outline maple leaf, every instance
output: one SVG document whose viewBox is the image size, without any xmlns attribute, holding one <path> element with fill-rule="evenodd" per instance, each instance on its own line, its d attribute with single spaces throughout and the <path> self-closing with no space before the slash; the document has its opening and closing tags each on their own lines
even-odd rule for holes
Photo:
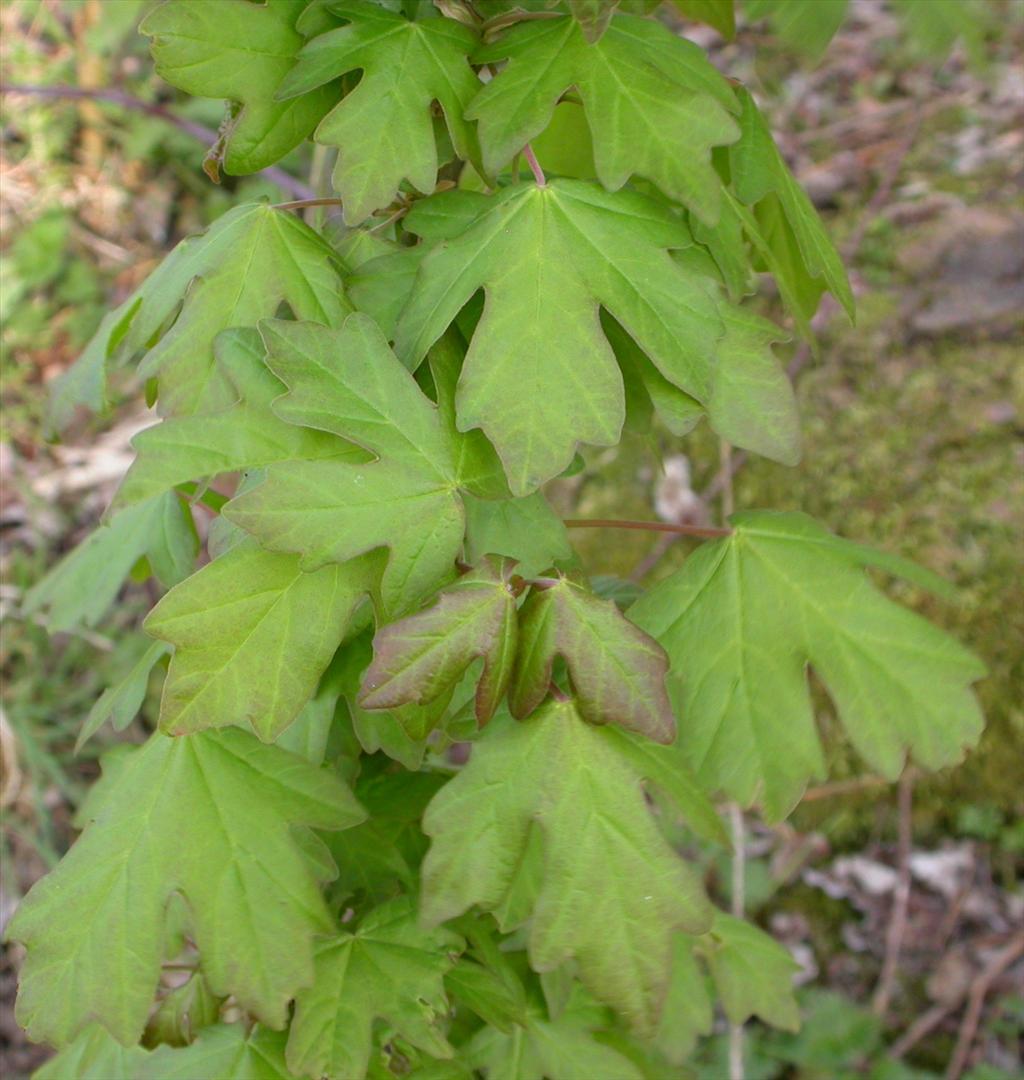
<svg viewBox="0 0 1024 1080">
<path fill-rule="evenodd" d="M 165 595 L 148 616 L 143 626 L 150 635 L 175 645 L 163 692 L 159 725 L 166 732 L 181 735 L 211 727 L 249 723 L 263 741 L 272 741 L 293 722 L 316 689 L 318 681 L 351 624 L 356 608 L 371 587 L 374 567 L 366 558 L 328 566 L 307 574 L 300 569 L 297 556 L 265 551 L 249 539 L 229 550 Z"/>
<path fill-rule="evenodd" d="M 307 0 L 267 0 L 259 5 L 246 0 L 219 0 L 215 5 L 202 0 L 170 0 L 149 13 L 140 25 L 140 32 L 152 38 L 151 47 L 157 72 L 166 82 L 198 97 L 224 97 L 239 105 L 222 136 L 224 146 L 215 148 L 222 154 L 225 171 L 233 175 L 260 171 L 281 158 L 304 141 L 336 99 L 336 87 L 318 87 L 300 97 L 284 102 L 275 99 L 274 90 L 290 70 L 304 39 L 295 29 L 296 20 L 307 4 Z"/>
<path fill-rule="evenodd" d="M 302 49 L 296 64 L 277 92 L 280 99 L 307 93 L 357 68 L 362 71 L 361 81 L 325 118 L 316 130 L 315 141 L 339 148 L 333 181 L 343 200 L 345 221 L 354 225 L 393 201 L 403 179 L 425 194 L 433 191 L 437 180 L 438 156 L 432 113 L 433 101 L 440 103 L 457 156 L 465 160 L 475 158 L 475 137 L 464 117 L 465 109 L 481 85 L 467 58 L 478 41 L 471 29 L 427 10 L 414 21 L 362 0 L 340 0 L 330 5 L 331 11 L 351 22 L 314 39 Z"/>
<path fill-rule="evenodd" d="M 665 843 L 649 813 L 637 774 L 619 756 L 605 731 L 583 722 L 570 702 L 551 702 L 522 723 L 497 715 L 474 746 L 469 764 L 430 802 L 422 826 L 433 842 L 422 868 L 424 919 L 433 925 L 460 914 L 474 904 L 491 911 L 509 910 L 509 896 L 520 886 L 516 877 L 531 845 L 539 842 L 540 871 L 517 906 L 517 917 L 501 920 L 507 930 L 529 918 L 529 957 L 534 971 L 551 971 L 573 956 L 583 981 L 596 996 L 619 1010 L 637 1029 L 650 1030 L 656 1023 L 670 971 L 670 937 L 674 927 L 700 933 L 709 925 L 709 909 L 698 879 Z"/>
<path fill-rule="evenodd" d="M 467 493 L 463 498 L 466 514 L 465 559 L 470 564 L 475 564 L 487 553 L 503 555 L 515 560 L 522 576 L 530 577 L 572 558 L 572 548 L 564 525 L 539 491 L 520 499 L 479 499 Z"/>
<path fill-rule="evenodd" d="M 109 720 L 116 731 L 124 730 L 137 715 L 145 699 L 151 672 L 160 660 L 171 651 L 165 642 L 152 642 L 121 682 L 105 690 L 90 711 L 75 744 L 75 753 Z"/>
<path fill-rule="evenodd" d="M 897 777 L 908 750 L 925 767 L 938 768 L 956 762 L 981 733 L 982 717 L 969 684 L 985 675 L 982 664 L 943 632 L 882 596 L 861 571 L 872 564 L 928 584 L 928 578 L 908 564 L 842 541 L 803 514 L 751 512 L 734 516 L 732 536 L 702 546 L 676 573 L 654 587 L 629 610 L 632 618 L 664 645 L 672 661 L 669 689 L 686 721 L 677 744 L 707 789 L 719 788 L 746 804 L 759 797 L 770 820 L 779 820 L 793 808 L 810 778 L 824 776 L 825 765 L 804 669 L 809 662 L 826 687 L 858 752 L 885 777 Z"/>
<path fill-rule="evenodd" d="M 273 407 L 280 418 L 343 435 L 379 458 L 366 466 L 328 460 L 272 464 L 262 484 L 227 504 L 225 517 L 252 533 L 269 549 L 301 554 L 301 568 L 311 571 L 385 546 L 390 550 L 380 587 L 385 608 L 394 615 L 409 610 L 452 575 L 464 534 L 464 513 L 459 493 L 460 485 L 474 486 L 476 459 L 466 456 L 467 437 L 457 434 L 388 347 L 379 329 L 365 314 L 350 315 L 340 331 L 309 323 L 265 322 L 261 328 L 268 350 L 268 365 L 290 389 Z"/>
<path fill-rule="evenodd" d="M 475 658 L 484 660 L 475 697 L 475 713 L 481 727 L 492 717 L 509 684 L 518 640 L 516 597 L 522 590 L 522 580 L 515 578 L 513 561 L 488 559 L 443 591 L 431 608 L 380 628 L 373 641 L 374 659 L 364 675 L 360 704 L 367 709 L 388 709 L 411 703 L 425 705 L 455 687 Z"/>
<path fill-rule="evenodd" d="M 124 1047 L 99 1025 L 90 1025 L 82 1030 L 75 1039 L 33 1073 L 34 1080 L 119 1080 L 139 1076 L 150 1055 L 148 1051 L 139 1046 Z"/>
<path fill-rule="evenodd" d="M 734 0 L 671 0 L 674 5 L 684 17 L 709 24 L 729 41 L 735 36 L 735 23 Z"/>
<path fill-rule="evenodd" d="M 234 995 L 240 1006 L 273 1027 L 283 1026 L 294 992 L 313 981 L 313 936 L 333 928 L 314 876 L 290 832 L 295 825 L 337 830 L 356 824 L 366 815 L 339 779 L 275 747 L 265 746 L 243 731 L 227 730 L 174 739 L 158 734 L 128 757 L 90 793 L 90 824 L 56 869 L 32 888 L 10 923 L 9 935 L 27 946 L 18 1001 L 18 1019 L 34 1041 L 64 1045 L 89 1021 L 99 1022 L 126 1046 L 140 1039 L 161 971 L 167 899 L 179 891 L 188 903 L 192 932 L 210 988 L 220 996 Z"/>
<path fill-rule="evenodd" d="M 471 1038 L 464 1051 L 467 1062 L 484 1073 L 488 1080 L 612 1080 L 643 1080 L 647 1074 L 624 1054 L 594 1037 L 608 1021 L 604 1011 L 574 1000 L 568 1007 L 552 1018 L 536 1003 L 531 1006 L 524 1024 L 515 1026 L 507 1033 L 493 1027 L 484 1027 Z"/>
<path fill-rule="evenodd" d="M 603 600 L 563 575 L 549 583 L 535 583 L 520 613 L 520 642 L 510 694 L 510 709 L 520 719 L 532 713 L 548 695 L 556 656 L 564 657 L 581 716 L 595 724 L 614 723 L 663 743 L 671 743 L 675 734 L 675 721 L 665 687 L 668 659 L 660 645 L 630 622 L 611 600 Z"/>
<path fill-rule="evenodd" d="M 214 349 L 218 371 L 233 385 L 238 400 L 226 409 L 189 416 L 169 418 L 133 437 L 131 444 L 137 456 L 114 498 L 113 507 L 125 506 L 150 497 L 178 484 L 224 473 L 265 466 L 276 461 L 333 458 L 366 462 L 370 457 L 359 448 L 325 432 L 283 422 L 271 411 L 271 403 L 285 392 L 285 385 L 263 364 L 264 346 L 254 327 L 222 331 L 215 340 Z"/>
<path fill-rule="evenodd" d="M 669 381 L 706 408 L 713 427 L 726 425 L 745 446 L 745 433 L 733 414 L 738 397 L 746 416 L 752 405 L 736 384 L 765 379 L 763 362 L 756 356 L 751 371 L 749 333 L 763 346 L 765 332 L 721 302 L 712 279 L 671 257 L 668 250 L 692 246 L 690 229 L 667 207 L 633 192 L 608 193 L 590 183 L 560 179 L 541 187 L 531 184 L 514 185 L 491 197 L 457 193 L 427 199 L 406 219 L 409 230 L 443 241 L 424 259 L 395 333 L 395 352 L 413 368 L 480 287 L 486 291 L 485 307 L 465 359 L 456 400 L 459 429 L 482 428 L 501 456 L 513 495 L 524 495 L 569 466 L 579 441 L 608 446 L 618 441 L 624 417 L 624 382 L 598 318 L 599 305 L 608 311 Z M 716 363 L 722 340 L 730 343 L 723 363 Z M 436 209 L 441 199 L 451 212 L 443 217 Z"/>
<path fill-rule="evenodd" d="M 106 613 L 135 565 L 144 557 L 160 581 L 167 586 L 173 585 L 191 573 L 197 549 L 195 528 L 186 505 L 176 493 L 167 492 L 147 499 L 114 515 L 87 537 L 28 591 L 23 604 L 25 614 L 45 613 L 46 623 L 51 632 L 66 630 L 78 625 L 95 626 Z"/>
<path fill-rule="evenodd" d="M 257 1025 L 250 1029 L 243 1023 L 215 1025 L 201 1030 L 193 1043 L 186 1047 L 159 1046 L 151 1055 L 142 1071 L 141 1080 L 194 1080 L 198 1077 L 215 1077 L 222 1080 L 294 1080 L 285 1063 L 286 1034 Z"/>
<path fill-rule="evenodd" d="M 747 89 L 741 89 L 736 92 L 741 106 L 740 119 L 741 139 L 728 149 L 732 185 L 739 203 L 752 209 L 752 213 L 742 216 L 747 232 L 763 255 L 767 249 L 767 261 L 790 305 L 805 319 L 813 315 L 823 290 L 827 289 L 838 299 L 852 322 L 854 315 L 854 300 L 845 269 L 810 199 L 794 178 L 776 146 L 767 123 Z"/>
<path fill-rule="evenodd" d="M 465 115 L 478 121 L 484 166 L 494 173 L 550 124 L 557 103 L 572 87 L 578 91 L 591 132 L 596 173 L 604 187 L 616 191 L 633 175 L 643 176 L 711 224 L 718 218 L 721 182 L 711 163 L 711 148 L 735 142 L 740 132 L 731 114 L 739 110 L 732 89 L 699 48 L 654 20 L 616 14 L 599 40 L 588 44 L 584 27 L 569 17 L 522 22 L 497 41 L 478 49 L 473 59 L 480 64 L 508 60 L 507 66 L 480 91 Z"/>
<path fill-rule="evenodd" d="M 344 932 L 319 943 L 316 954 L 316 976 L 313 985 L 299 992 L 287 1050 L 288 1066 L 299 1075 L 365 1077 L 371 1053 L 373 1021 L 385 1020 L 404 1040 L 435 1057 L 450 1058 L 453 1052 L 437 1023 L 449 1011 L 442 980 L 464 945 L 460 937 L 448 929 L 423 930 L 417 923 L 413 900 L 401 896 L 369 912 L 353 933 Z"/>
<path fill-rule="evenodd" d="M 754 1015 L 776 1027 L 795 1032 L 800 1026 L 800 1010 L 792 991 L 792 978 L 801 968 L 788 950 L 753 924 L 716 910 L 714 924 L 709 935 L 698 941 L 698 948 L 707 964 L 726 1015 L 733 1024 L 743 1024 Z"/>
<path fill-rule="evenodd" d="M 182 415 L 228 407 L 237 400 L 237 392 L 215 360 L 214 343 L 221 330 L 252 325 L 262 317 L 275 315 L 285 302 L 297 318 L 313 319 L 334 326 L 352 309 L 343 295 L 330 246 L 294 215 L 262 203 L 236 206 L 202 233 L 183 240 L 120 308 L 117 320 L 104 324 L 77 364 L 87 365 L 84 378 L 77 375 L 63 395 L 57 418 L 70 412 L 75 387 L 82 391 L 84 405 L 105 398 L 105 375 L 96 368 L 146 352 L 138 377 L 158 379 L 161 412 Z"/>
</svg>

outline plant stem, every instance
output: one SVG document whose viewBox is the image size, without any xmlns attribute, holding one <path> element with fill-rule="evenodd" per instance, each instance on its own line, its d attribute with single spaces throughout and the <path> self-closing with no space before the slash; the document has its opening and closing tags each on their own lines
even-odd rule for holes
<svg viewBox="0 0 1024 1080">
<path fill-rule="evenodd" d="M 872 1010 L 876 1016 L 885 1017 L 892 997 L 898 968 L 900 952 L 906 927 L 911 888 L 910 858 L 912 845 L 912 798 L 914 774 L 910 769 L 906 769 L 900 779 L 898 789 L 898 881 L 894 895 L 893 904 L 886 936 L 884 960 L 878 984 L 871 1004 Z"/>
<path fill-rule="evenodd" d="M 182 117 L 163 106 L 147 102 L 118 89 L 100 88 L 86 88 L 61 85 L 47 86 L 28 84 L 6 84 L 0 87 L 0 94 L 15 93 L 51 99 L 86 100 L 100 101 L 143 113 L 163 120 L 210 146 L 218 139 L 217 133 L 211 129 Z M 300 198 L 312 197 L 315 193 L 308 185 L 276 166 L 269 166 L 259 173 L 282 189 Z"/>
<path fill-rule="evenodd" d="M 703 538 L 719 538 L 732 535 L 732 529 L 660 522 L 650 522 L 631 520 L 605 519 L 567 519 L 562 522 L 568 528 L 610 528 L 671 533 L 679 535 Z"/>
<path fill-rule="evenodd" d="M 542 188 L 547 186 L 546 177 L 529 143 L 527 143 L 522 150 L 522 154 L 529 166 L 532 172 L 537 185 Z"/>
<path fill-rule="evenodd" d="M 282 203 L 274 204 L 275 209 L 288 211 L 295 210 L 300 210 L 312 207 L 329 206 L 342 206 L 342 199 L 334 197 L 320 197 L 318 198 L 306 198 Z"/>
<path fill-rule="evenodd" d="M 731 896 L 730 911 L 735 918 L 743 919 L 745 910 L 745 835 L 743 813 L 739 805 L 734 802 L 729 805 L 730 832 L 733 850 L 731 864 Z M 729 1080 L 744 1080 L 743 1024 L 729 1021 L 728 1033 Z"/>
</svg>

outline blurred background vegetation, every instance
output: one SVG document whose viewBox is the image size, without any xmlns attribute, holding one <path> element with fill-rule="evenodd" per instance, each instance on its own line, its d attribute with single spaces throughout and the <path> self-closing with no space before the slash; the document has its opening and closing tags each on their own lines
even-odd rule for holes
<svg viewBox="0 0 1024 1080">
<path fill-rule="evenodd" d="M 773 119 L 781 146 L 843 246 L 859 301 L 856 329 L 828 306 L 816 318 L 821 354 L 789 346 L 805 423 L 806 457 L 797 469 L 734 457 L 736 506 L 804 509 L 848 537 L 913 557 L 956 583 L 960 600 L 950 605 L 898 584 L 892 592 L 961 638 L 984 658 L 991 673 L 980 689 L 989 724 L 981 745 L 960 768 L 904 783 L 911 810 L 900 847 L 896 790 L 869 777 L 838 736 L 831 738 L 832 776 L 782 828 L 749 825 L 747 901 L 750 914 L 789 945 L 804 967 L 805 1028 L 795 1037 L 751 1029 L 748 1046 L 750 1080 L 857 1076 L 901 1080 L 941 1075 L 965 1038 L 969 1051 L 961 1066 L 973 1080 L 1019 1076 L 1024 1012 L 1023 963 L 1004 961 L 1024 922 L 1024 439 L 1024 372 L 1020 318 L 1024 305 L 1024 1 L 1016 0 L 855 0 L 822 61 L 806 54 L 761 0 L 747 0 L 748 18 L 733 44 L 692 23 L 679 28 L 709 47 L 722 70 L 753 85 Z M 262 176 L 211 183 L 201 164 L 223 115 L 223 102 L 182 98 L 156 79 L 136 26 L 151 0 L 4 0 L 0 5 L 0 309 L 3 430 L 0 445 L 0 656 L 5 701 L 0 726 L 3 875 L 0 920 L 73 839 L 73 814 L 112 735 L 103 734 L 75 754 L 77 731 L 102 690 L 122 679 L 145 648 L 137 623 L 156 597 L 147 582 L 130 585 L 114 615 L 94 630 L 50 636 L 44 623 L 20 613 L 24 591 L 93 527 L 130 457 L 128 438 L 147 422 L 142 402 L 127 397 L 111 418 L 79 418 L 58 446 L 45 440 L 46 385 L 75 358 L 105 312 L 131 292 L 173 244 L 243 199 L 292 197 L 324 171 L 307 146 L 282 164 L 292 180 Z M 617 450 L 590 454 L 587 469 L 552 492 L 561 509 L 576 516 L 710 520 L 720 515 L 722 464 L 716 439 L 701 430 L 682 444 L 663 435 L 628 436 Z M 644 534 L 574 535 L 589 567 L 627 582 L 656 580 L 685 558 L 687 543 L 661 544 Z M 7 953 L 0 969 L 0 1071 L 10 1079 L 29 1074 L 45 1053 L 24 1043 L 10 1015 L 18 956 Z M 912 882 L 896 973 L 879 1008 L 878 982 L 900 874 Z M 723 1039 L 715 1037 L 694 1064 L 698 1076 L 725 1076 Z M 708 880 L 721 896 L 729 891 L 727 866 L 708 853 Z M 160 688 L 156 679 L 132 738 L 151 727 Z M 776 303 L 768 284 L 758 301 L 771 313 Z M 827 734 L 834 726 L 823 698 L 819 718 Z M 969 1003 L 982 1004 L 972 1028 Z"/>
</svg>

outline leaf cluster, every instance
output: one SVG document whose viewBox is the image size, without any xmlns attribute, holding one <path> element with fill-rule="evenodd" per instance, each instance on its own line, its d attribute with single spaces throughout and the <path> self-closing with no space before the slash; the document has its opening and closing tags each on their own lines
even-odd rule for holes
<svg viewBox="0 0 1024 1080">
<path fill-rule="evenodd" d="M 676 1077 L 719 1006 L 731 1021 L 796 1027 L 789 954 L 755 926 L 715 910 L 695 855 L 728 842 L 711 798 L 720 793 L 780 820 L 826 766 L 806 671 L 813 667 L 858 752 L 874 769 L 895 777 L 908 755 L 927 768 L 951 765 L 979 736 L 978 660 L 877 588 L 868 567 L 934 588 L 926 571 L 840 539 L 803 515 L 743 512 L 664 581 L 604 598 L 581 565 L 542 486 L 586 467 L 585 446 L 616 446 L 624 426 L 685 436 L 703 417 L 726 440 L 791 465 L 800 458 L 793 392 L 771 348 L 787 335 L 745 300 L 768 270 L 796 329 L 805 332 L 825 290 L 852 312 L 850 285 L 822 224 L 788 169 L 753 98 L 635 0 L 441 0 L 435 5 L 394 0 L 167 0 L 144 19 L 158 71 L 190 94 L 227 97 L 230 110 L 208 170 L 257 171 L 312 138 L 332 156 L 344 220 L 317 231 L 285 206 L 241 205 L 181 244 L 115 312 L 54 390 L 55 429 L 81 405 L 100 411 L 133 379 L 157 410 L 101 526 L 29 593 L 25 608 L 57 631 L 98 624 L 129 579 L 152 575 L 162 593 L 142 627 L 154 643 L 85 719 L 81 739 L 132 725 L 153 671 L 164 677 L 156 729 L 112 751 L 79 814 L 80 840 L 20 904 L 8 933 L 27 948 L 17 1015 L 32 1037 L 60 1049 L 41 1077 L 570 1078 Z M 677 11 L 733 33 L 731 2 L 676 0 Z M 766 18 L 797 9 L 763 2 Z"/>
</svg>

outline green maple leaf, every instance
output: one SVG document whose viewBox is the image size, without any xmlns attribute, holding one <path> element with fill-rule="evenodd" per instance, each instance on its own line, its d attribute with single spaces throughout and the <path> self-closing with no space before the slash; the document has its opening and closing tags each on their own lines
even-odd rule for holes
<svg viewBox="0 0 1024 1080">
<path fill-rule="evenodd" d="M 555 657 L 563 657 L 581 716 L 593 724 L 614 723 L 663 743 L 671 743 L 675 734 L 675 721 L 664 683 L 669 660 L 658 643 L 630 622 L 612 600 L 604 600 L 562 575 L 551 583 L 535 583 L 520 613 L 520 641 L 509 700 L 512 713 L 521 719 L 534 711 L 549 694 Z"/>
<path fill-rule="evenodd" d="M 360 704 L 367 709 L 391 709 L 408 703 L 426 705 L 453 688 L 476 658 L 484 660 L 475 697 L 475 712 L 480 726 L 490 720 L 507 689 L 515 657 L 518 638 L 516 598 L 522 589 L 522 582 L 514 577 L 513 561 L 489 559 L 441 592 L 436 602 L 424 611 L 381 627 L 373 640 L 374 659 L 364 675 Z"/>
<path fill-rule="evenodd" d="M 295 1074 L 355 1078 L 365 1077 L 371 1053 L 373 1021 L 383 1020 L 412 1045 L 436 1057 L 449 1058 L 454 1054 L 438 1023 L 448 1012 L 443 980 L 464 945 L 460 936 L 446 929 L 425 930 L 418 925 L 412 899 L 401 896 L 369 912 L 354 933 L 343 932 L 318 944 L 316 955 L 316 977 L 312 986 L 299 992 L 287 1050 L 288 1064 Z"/>
<path fill-rule="evenodd" d="M 473 565 L 489 552 L 517 560 L 519 572 L 527 578 L 572 558 L 573 553 L 565 526 L 539 491 L 520 499 L 478 499 L 471 495 L 463 495 L 466 515 L 465 559 Z"/>
<path fill-rule="evenodd" d="M 414 367 L 480 287 L 486 291 L 485 307 L 464 362 L 456 400 L 459 429 L 482 428 L 500 455 L 513 493 L 521 496 L 569 466 L 579 442 L 610 446 L 618 441 L 625 412 L 622 375 L 598 318 L 599 306 L 607 310 L 669 381 L 704 407 L 714 427 L 725 427 L 746 446 L 741 419 L 751 412 L 750 384 L 767 378 L 757 347 L 778 333 L 764 322 L 730 307 L 717 298 L 715 282 L 689 263 L 672 259 L 668 250 L 692 246 L 690 230 L 666 206 L 632 192 L 608 193 L 586 181 L 556 180 L 545 187 L 514 185 L 489 198 L 460 192 L 427 200 L 408 216 L 408 229 L 442 242 L 425 258 L 396 330 L 396 353 Z M 770 411 L 776 411 L 779 392 L 773 383 Z M 764 442 L 760 429 L 753 438 L 759 450 Z"/>
<path fill-rule="evenodd" d="M 313 936 L 333 929 L 316 880 L 290 830 L 297 825 L 335 830 L 356 824 L 366 815 L 339 779 L 238 730 L 173 739 L 156 734 L 146 745 L 118 760 L 116 769 L 91 791 L 89 825 L 60 865 L 30 891 L 10 924 L 9 935 L 27 946 L 17 1009 L 19 1021 L 34 1041 L 65 1045 L 86 1023 L 97 1021 L 125 1046 L 139 1041 L 159 979 L 169 898 L 180 891 L 189 906 L 190 926 L 210 988 L 219 996 L 233 995 L 241 1007 L 274 1027 L 285 1024 L 289 1000 L 313 977 Z"/>
<path fill-rule="evenodd" d="M 774 33 L 789 47 L 802 53 L 815 60 L 824 52 L 845 18 L 848 0 L 745 0 L 745 14 L 749 21 L 767 18 Z"/>
<path fill-rule="evenodd" d="M 674 5 L 684 17 L 707 23 L 729 40 L 735 36 L 735 23 L 734 0 L 671 0 Z"/>
<path fill-rule="evenodd" d="M 360 82 L 325 118 L 316 131 L 316 141 L 340 149 L 332 181 L 343 199 L 345 220 L 354 225 L 393 200 L 403 180 L 425 194 L 433 191 L 437 181 L 438 154 L 432 114 L 432 102 L 440 103 L 457 156 L 464 160 L 475 158 L 475 137 L 463 113 L 481 85 L 467 58 L 478 41 L 472 30 L 448 18 L 424 17 L 414 21 L 362 0 L 337 0 L 329 9 L 350 21 L 349 25 L 329 31 L 306 45 L 278 93 L 280 99 L 310 92 L 327 82 L 358 69 L 363 72 Z"/>
<path fill-rule="evenodd" d="M 265 551 L 250 540 L 237 545 L 165 595 L 145 620 L 146 632 L 175 646 L 163 691 L 160 720 L 161 730 L 179 735 L 213 727 L 249 723 L 263 741 L 272 741 L 293 722 L 313 694 L 318 682 L 352 622 L 355 611 L 372 584 L 373 565 L 365 559 L 330 565 L 309 573 L 301 571 L 297 556 Z"/>
<path fill-rule="evenodd" d="M 390 350 L 379 329 L 366 315 L 354 314 L 338 332 L 310 323 L 267 322 L 261 325 L 271 369 L 290 389 L 273 407 L 279 418 L 341 434 L 379 458 L 366 466 L 332 461 L 285 462 L 269 466 L 265 481 L 224 508 L 227 518 L 257 536 L 262 545 L 273 550 L 299 553 L 305 571 L 344 561 L 376 548 L 390 548 L 380 588 L 386 610 L 397 615 L 409 610 L 452 575 L 464 534 L 464 513 L 459 493 L 460 486 L 473 487 L 478 479 L 477 457 L 467 451 L 468 437 L 458 435 Z"/>
<path fill-rule="evenodd" d="M 109 720 L 116 731 L 122 731 L 129 725 L 138 713 L 145 699 L 151 673 L 156 664 L 171 650 L 165 642 L 152 642 L 121 682 L 106 689 L 92 707 L 75 744 L 76 752 Z"/>
<path fill-rule="evenodd" d="M 800 967 L 786 948 L 751 923 L 717 911 L 711 933 L 698 943 L 698 949 L 706 961 L 726 1015 L 734 1024 L 742 1024 L 755 1015 L 775 1027 L 795 1032 L 800 1026 L 800 1010 L 792 989 L 792 978 Z"/>
<path fill-rule="evenodd" d="M 757 250 L 768 248 L 769 268 L 773 271 L 788 302 L 806 319 L 813 315 L 822 292 L 827 289 L 839 300 L 850 319 L 854 319 L 854 299 L 844 267 L 812 203 L 792 174 L 775 145 L 768 125 L 749 92 L 742 88 L 737 92 L 741 107 L 740 119 L 741 139 L 728 149 L 732 185 L 739 203 L 753 211 L 742 218 Z"/>
<path fill-rule="evenodd" d="M 33 1074 L 33 1080 L 132 1080 L 140 1076 L 150 1055 L 148 1051 L 139 1046 L 124 1047 L 101 1026 L 91 1025 L 82 1030 L 77 1037 Z"/>
<path fill-rule="evenodd" d="M 225 410 L 205 412 L 200 415 L 170 418 L 141 432 L 131 440 L 136 456 L 115 497 L 113 506 L 129 505 L 185 482 L 211 477 L 223 473 L 261 467 L 281 460 L 337 458 L 364 462 L 370 458 L 357 447 L 325 432 L 285 423 L 271 411 L 271 403 L 285 392 L 285 386 L 265 367 L 263 344 L 255 328 L 221 331 L 213 345 L 219 371 L 235 389 L 238 400 Z"/>
<path fill-rule="evenodd" d="M 579 93 L 593 140 L 594 162 L 599 181 L 610 190 L 619 190 L 632 175 L 642 176 L 711 224 L 718 218 L 721 182 L 711 163 L 711 148 L 735 142 L 740 132 L 731 114 L 739 110 L 731 88 L 698 46 L 681 38 L 654 20 L 616 14 L 599 40 L 590 44 L 579 22 L 568 17 L 522 22 L 499 40 L 478 50 L 473 59 L 484 64 L 508 59 L 508 65 L 481 90 L 465 115 L 478 121 L 484 166 L 494 173 L 550 124 L 557 102 L 573 87 Z"/>
<path fill-rule="evenodd" d="M 182 415 L 228 407 L 238 399 L 237 391 L 216 361 L 214 342 L 221 330 L 252 325 L 261 318 L 275 315 L 285 302 L 296 316 L 335 325 L 352 309 L 343 295 L 330 246 L 293 214 L 263 204 L 242 204 L 222 216 L 206 231 L 181 242 L 119 310 L 117 322 L 105 324 L 78 362 L 96 367 L 100 356 L 105 368 L 111 361 L 147 353 L 139 369 L 140 378 L 157 378 L 162 412 Z M 66 393 L 59 409 L 66 415 L 71 403 Z M 88 405 L 96 393 L 94 388 L 84 399 Z"/>
<path fill-rule="evenodd" d="M 605 1011 L 589 1004 L 577 994 L 557 1016 L 550 1016 L 537 1002 L 531 1005 L 523 1025 L 515 1025 L 507 1033 L 493 1027 L 483 1027 L 466 1045 L 464 1052 L 467 1062 L 484 1073 L 488 1080 L 644 1080 L 646 1074 L 625 1055 L 593 1037 L 608 1023 Z"/>
<path fill-rule="evenodd" d="M 107 612 L 133 568 L 144 557 L 163 585 L 170 586 L 186 577 L 192 570 L 197 548 L 195 529 L 188 508 L 176 493 L 167 492 L 147 499 L 114 515 L 86 538 L 29 590 L 22 607 L 26 614 L 45 613 L 47 627 L 53 632 L 67 630 L 79 625 L 94 626 Z"/>
<path fill-rule="evenodd" d="M 981 733 L 982 717 L 969 684 L 985 675 L 980 662 L 937 628 L 878 593 L 861 569 L 871 564 L 928 584 L 921 571 L 840 540 L 805 515 L 750 512 L 733 517 L 733 536 L 702 546 L 679 571 L 650 590 L 630 609 L 631 618 L 663 643 L 673 663 L 669 686 L 683 718 L 678 745 L 708 789 L 720 788 L 746 804 L 758 797 L 770 819 L 778 820 L 793 808 L 810 778 L 824 776 L 825 764 L 804 669 L 810 663 L 827 689 L 858 752 L 887 778 L 898 776 L 908 750 L 924 766 L 935 769 L 956 762 Z"/>
<path fill-rule="evenodd" d="M 152 1053 L 142 1069 L 138 1080 L 195 1080 L 199 1077 L 221 1080 L 294 1080 L 285 1063 L 286 1033 L 269 1030 L 258 1025 L 249 1030 L 246 1024 L 219 1024 L 202 1029 L 195 1042 L 186 1047 L 160 1046 Z M 134 1076 L 123 1080 L 137 1080 Z"/>
<path fill-rule="evenodd" d="M 709 923 L 709 909 L 698 879 L 664 842 L 646 806 L 638 775 L 618 754 L 606 731 L 583 722 L 571 703 L 549 703 L 522 723 L 497 716 L 474 745 L 469 764 L 430 803 L 422 826 L 433 842 L 422 869 L 424 919 L 435 925 L 478 904 L 485 910 L 511 912 L 510 898 L 522 884 L 520 870 L 532 849 L 538 858 L 537 873 L 516 906 L 517 917 L 502 919 L 505 930 L 533 915 L 529 925 L 529 955 L 534 971 L 552 971 L 572 956 L 587 987 L 643 1031 L 654 1028 L 670 973 L 670 940 L 673 927 L 702 933 Z"/>
<path fill-rule="evenodd" d="M 153 39 L 151 46 L 157 73 L 170 84 L 198 97 L 224 97 L 238 105 L 222 138 L 224 168 L 230 174 L 254 173 L 274 163 L 304 141 L 338 96 L 336 88 L 321 86 L 302 96 L 282 103 L 273 94 L 292 66 L 304 40 L 295 29 L 296 20 L 307 4 L 307 0 L 268 0 L 258 5 L 245 0 L 219 0 L 214 5 L 202 0 L 172 0 L 157 7 L 141 22 L 140 31 Z"/>
</svg>

